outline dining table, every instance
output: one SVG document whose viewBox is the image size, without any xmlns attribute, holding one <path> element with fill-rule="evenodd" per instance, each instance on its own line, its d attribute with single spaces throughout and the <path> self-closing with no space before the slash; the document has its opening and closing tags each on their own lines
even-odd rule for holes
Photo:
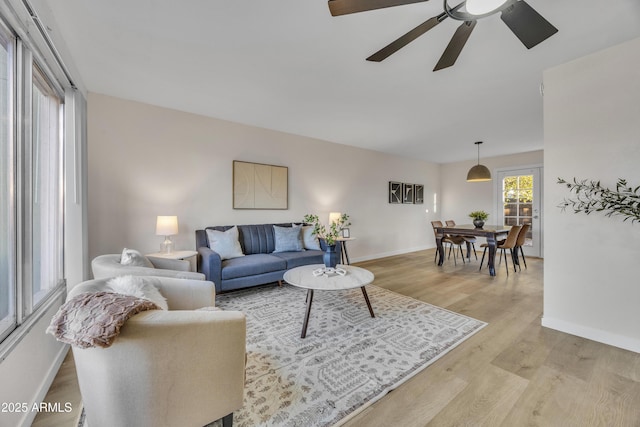
<svg viewBox="0 0 640 427">
<path fill-rule="evenodd" d="M 495 256 L 497 248 L 497 241 L 506 237 L 512 226 L 500 225 L 485 225 L 479 228 L 472 224 L 462 224 L 462 225 L 434 227 L 436 238 L 436 243 L 439 256 L 438 261 L 438 266 L 442 266 L 444 262 L 445 253 L 443 245 L 443 238 L 448 235 L 484 237 L 486 239 L 488 251 L 488 262 L 489 272 L 491 276 L 496 276 L 495 265 Z M 467 257 L 469 257 L 471 246 L 467 241 Z"/>
</svg>

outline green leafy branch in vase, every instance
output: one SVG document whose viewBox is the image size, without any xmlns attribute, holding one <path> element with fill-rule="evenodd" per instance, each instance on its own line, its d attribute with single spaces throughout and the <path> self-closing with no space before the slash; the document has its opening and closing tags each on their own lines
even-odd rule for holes
<svg viewBox="0 0 640 427">
<path fill-rule="evenodd" d="M 304 218 L 304 222 L 314 226 L 312 234 L 316 235 L 319 238 L 325 240 L 327 245 L 334 245 L 342 229 L 352 224 L 349 221 L 349 215 L 343 213 L 338 220 L 331 223 L 328 229 L 325 225 L 321 224 L 318 215 L 308 214 Z"/>
<path fill-rule="evenodd" d="M 571 193 L 575 193 L 575 198 L 565 198 L 559 206 L 563 211 L 570 207 L 576 213 L 581 213 L 590 214 L 593 212 L 604 212 L 606 216 L 620 215 L 624 217 L 624 221 L 631 220 L 631 222 L 640 221 L 640 186 L 634 188 L 628 185 L 625 179 L 619 178 L 616 185 L 615 190 L 602 186 L 600 181 L 593 181 L 573 179 L 573 182 L 569 182 L 559 177 L 557 183 L 565 185 L 569 189 Z"/>
<path fill-rule="evenodd" d="M 474 220 L 477 220 L 486 221 L 489 215 L 486 211 L 480 210 L 478 211 L 472 211 L 468 216 Z"/>
</svg>

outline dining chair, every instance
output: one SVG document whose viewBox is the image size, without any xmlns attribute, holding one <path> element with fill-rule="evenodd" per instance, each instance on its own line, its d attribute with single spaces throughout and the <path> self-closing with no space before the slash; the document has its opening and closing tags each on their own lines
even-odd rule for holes
<svg viewBox="0 0 640 427">
<path fill-rule="evenodd" d="M 522 246 L 526 243 L 526 236 L 532 224 L 525 223 L 520 230 L 516 241 L 515 252 L 516 256 L 518 256 L 518 252 L 519 250 L 526 269 L 527 267 L 526 261 Z M 521 270 L 519 263 L 518 264 L 519 269 Z"/>
<path fill-rule="evenodd" d="M 449 244 L 449 253 L 448 258 L 450 258 L 453 247 L 457 246 L 460 251 L 463 263 L 465 263 L 464 259 L 464 255 L 462 249 L 462 244 L 466 244 L 464 240 L 461 236 L 444 235 L 442 239 L 443 245 L 447 243 Z M 435 228 L 444 226 L 442 221 L 431 221 L 432 227 L 433 227 L 434 235 L 437 239 Z M 454 254 L 454 265 L 458 265 L 457 264 L 456 250 L 453 250 Z M 434 262 L 436 261 L 438 253 L 437 249 L 434 258 Z M 445 253 L 443 256 L 447 253 L 445 249 Z"/>
<path fill-rule="evenodd" d="M 523 226 L 518 225 L 512 226 L 504 242 L 497 242 L 496 249 L 501 249 L 500 260 L 504 254 L 506 272 L 508 277 L 509 271 L 506 253 L 506 249 L 508 249 L 511 255 L 514 271 L 516 273 L 516 265 L 513 251 L 516 247 L 517 239 L 522 227 Z M 481 270 L 482 266 L 488 246 L 488 243 L 484 243 L 480 246 L 484 248 L 483 254 L 479 270 Z"/>
<path fill-rule="evenodd" d="M 476 250 L 475 245 L 476 241 L 477 243 L 477 238 L 474 236 L 470 236 L 460 235 L 464 240 L 470 244 L 473 250 L 475 257 L 476 261 L 478 259 Z M 452 227 L 456 226 L 456 224 L 454 220 L 446 220 L 445 222 L 448 227 Z"/>
</svg>

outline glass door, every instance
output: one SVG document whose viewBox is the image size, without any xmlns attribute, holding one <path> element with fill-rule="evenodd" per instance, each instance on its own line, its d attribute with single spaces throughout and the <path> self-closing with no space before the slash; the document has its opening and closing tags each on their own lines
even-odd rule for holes
<svg viewBox="0 0 640 427">
<path fill-rule="evenodd" d="M 510 170 L 498 172 L 498 219 L 501 224 L 508 225 L 517 225 L 530 224 L 530 228 L 527 234 L 525 243 L 523 247 L 525 254 L 529 256 L 542 257 L 541 226 L 542 222 L 541 195 L 541 167 Z"/>
</svg>

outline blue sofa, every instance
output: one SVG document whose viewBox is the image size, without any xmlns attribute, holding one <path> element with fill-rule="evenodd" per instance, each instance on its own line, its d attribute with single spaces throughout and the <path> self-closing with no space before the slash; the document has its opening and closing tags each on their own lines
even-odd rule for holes
<svg viewBox="0 0 640 427">
<path fill-rule="evenodd" d="M 205 274 L 207 280 L 211 281 L 215 284 L 216 292 L 223 292 L 270 283 L 282 281 L 284 273 L 289 269 L 303 265 L 323 263 L 323 255 L 327 245 L 321 238 L 320 242 L 321 250 L 306 250 L 294 252 L 275 252 L 275 238 L 273 226 L 291 227 L 292 223 L 275 224 L 238 225 L 239 243 L 245 256 L 222 260 L 219 254 L 210 248 L 206 230 L 226 231 L 234 226 L 212 226 L 202 230 L 196 230 L 196 243 L 198 272 Z M 339 260 L 341 246 L 337 244 L 336 250 Z"/>
</svg>

